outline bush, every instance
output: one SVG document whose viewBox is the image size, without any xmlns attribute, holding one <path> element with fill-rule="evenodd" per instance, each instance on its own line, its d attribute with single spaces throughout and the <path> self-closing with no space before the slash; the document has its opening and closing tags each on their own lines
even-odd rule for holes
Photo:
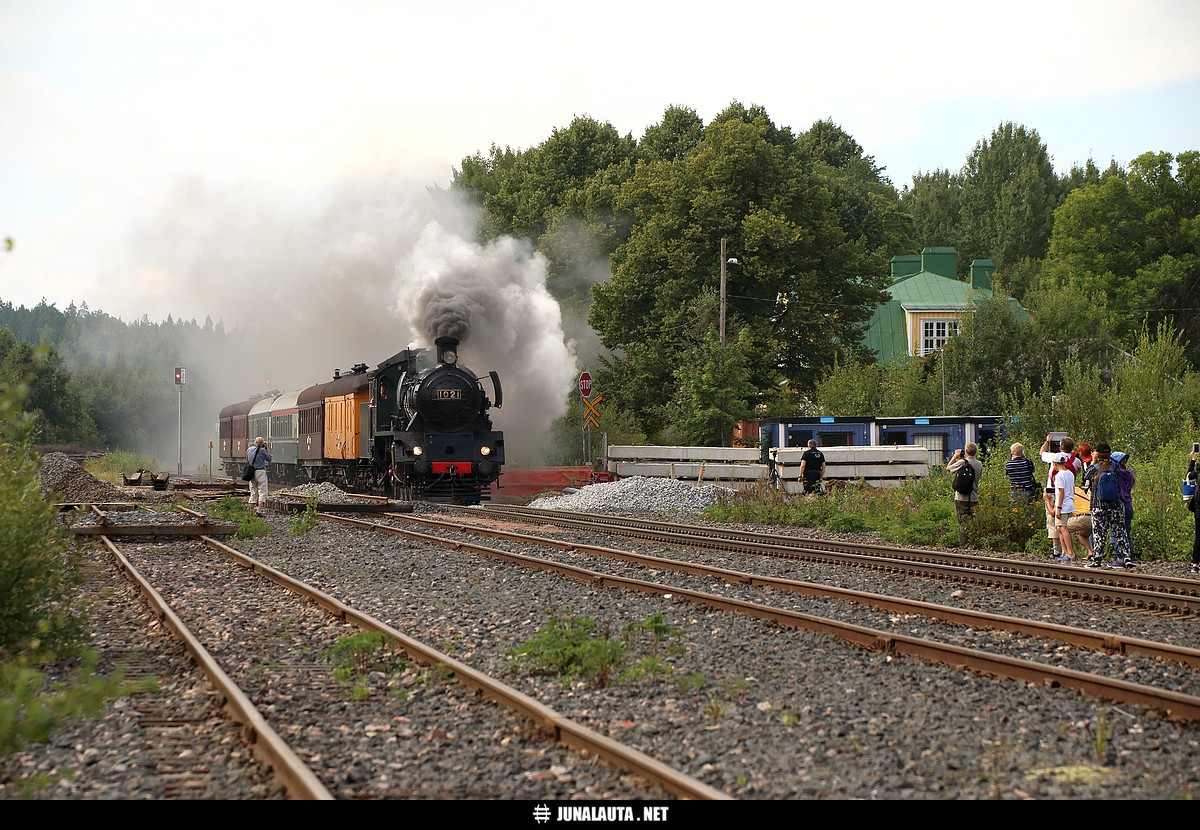
<svg viewBox="0 0 1200 830">
<path fill-rule="evenodd" d="M 44 741 L 58 723 L 73 716 L 97 714 L 107 699 L 128 691 L 119 674 L 107 679 L 93 673 L 99 657 L 83 648 L 85 616 L 77 601 L 77 588 L 82 580 L 78 557 L 68 550 L 67 538 L 55 507 L 41 493 L 41 460 L 32 450 L 34 418 L 20 410 L 26 386 L 14 383 L 0 393 L 0 595 L 5 599 L 0 605 L 0 754 L 6 754 L 31 741 Z M 77 668 L 69 681 L 50 688 L 41 667 L 53 663 L 68 664 L 73 661 Z"/>
<path fill-rule="evenodd" d="M 32 435 L 28 422 L 16 417 L 15 389 L 3 395 L 8 406 L 0 408 L 0 419 L 8 418 L 0 428 L 0 514 L 0 597 L 0 660 L 30 654 L 51 658 L 73 650 L 81 641 L 84 619 L 74 600 L 76 587 L 81 580 L 76 557 L 68 551 L 67 536 L 57 510 L 41 493 L 40 458 L 30 450 Z"/>
<path fill-rule="evenodd" d="M 154 686 L 157 682 L 148 678 L 137 684 L 127 684 L 119 671 L 108 678 L 94 674 L 99 656 L 89 651 L 84 655 L 69 682 L 47 690 L 44 674 L 21 660 L 10 660 L 0 663 L 0 755 L 11 753 L 32 742 L 45 742 L 59 723 L 77 716 L 95 717 L 102 711 L 107 701 L 113 697 Z"/>
</svg>

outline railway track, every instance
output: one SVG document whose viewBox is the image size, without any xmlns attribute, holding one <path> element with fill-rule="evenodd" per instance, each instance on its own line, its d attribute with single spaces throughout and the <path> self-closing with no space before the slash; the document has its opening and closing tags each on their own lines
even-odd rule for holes
<svg viewBox="0 0 1200 830">
<path fill-rule="evenodd" d="M 785 536 L 773 531 L 752 531 L 625 517 L 522 508 L 488 506 L 488 513 L 528 522 L 534 518 L 585 531 L 601 530 L 624 537 L 801 561 L 831 562 L 982 586 L 1025 591 L 1066 598 L 1106 603 L 1151 611 L 1190 614 L 1200 613 L 1200 580 L 1110 569 L 1087 569 L 1082 566 L 936 550 L 798 536 Z"/>
<path fill-rule="evenodd" d="M 115 541 L 105 534 L 98 537 L 122 573 L 136 585 L 156 616 L 177 637 L 226 703 L 226 708 L 259 761 L 279 779 L 289 797 L 305 799 L 457 798 L 565 800 L 584 792 L 598 799 L 725 799 L 729 796 L 606 736 L 600 735 L 488 676 L 275 569 L 269 568 L 212 537 L 164 540 L 171 525 L 163 524 L 163 537 Z M 193 774 L 184 790 L 164 779 L 149 786 L 161 797 L 222 797 L 209 779 Z M 144 715 L 139 723 L 181 733 L 172 739 L 163 734 L 159 754 L 183 759 L 171 746 L 188 743 L 187 720 Z M 358 647 L 361 632 L 378 633 L 387 646 L 371 641 L 371 652 L 354 654 L 349 665 L 330 664 L 324 658 L 347 645 Z M 476 770 L 458 782 L 436 772 L 441 766 Z M 208 755 L 192 760 L 193 770 L 214 767 Z M 163 762 L 159 776 L 187 774 Z M 104 525 L 120 535 L 121 525 Z"/>
<path fill-rule="evenodd" d="M 627 574 L 596 565 L 597 558 L 610 558 L 585 549 L 576 530 L 565 530 L 546 518 L 501 519 L 493 516 L 493 510 L 438 511 L 436 516 L 389 516 L 377 522 L 345 517 L 329 521 L 371 529 L 355 535 L 354 549 L 361 551 L 405 550 L 437 544 L 447 549 L 446 570 L 434 579 L 444 579 L 451 573 L 477 573 L 480 585 L 520 583 L 523 591 L 532 592 L 528 604 L 531 610 L 549 607 L 533 586 L 543 584 L 541 574 L 574 571 L 573 579 L 583 585 L 575 598 L 561 605 L 580 615 L 595 615 L 605 621 L 613 618 L 603 610 L 610 602 L 657 608 L 696 630 L 711 628 L 712 642 L 699 643 L 703 635 L 689 643 L 710 674 L 714 667 L 748 662 L 760 668 L 741 670 L 761 684 L 762 667 L 772 665 L 784 655 L 809 669 L 790 668 L 786 671 L 802 671 L 792 679 L 797 689 L 767 683 L 757 693 L 762 694 L 764 710 L 786 721 L 794 717 L 802 724 L 811 713 L 822 693 L 812 691 L 812 667 L 820 665 L 819 673 L 826 671 L 823 658 L 812 664 L 812 651 L 828 656 L 840 669 L 857 661 L 830 643 L 823 628 L 830 618 L 842 632 L 858 627 L 859 642 L 844 648 L 870 650 L 882 656 L 885 665 L 897 661 L 903 666 L 919 662 L 925 669 L 901 668 L 904 677 L 940 678 L 935 685 L 948 678 L 935 666 L 907 657 L 927 647 L 915 640 L 925 640 L 924 629 L 944 629 L 932 647 L 949 656 L 951 666 L 973 666 L 976 670 L 947 681 L 952 685 L 976 683 L 969 676 L 981 677 L 990 690 L 983 705 L 976 700 L 968 719 L 977 731 L 981 712 L 991 712 L 993 706 L 1006 710 L 1005 723 L 1017 711 L 1029 711 L 1035 720 L 1043 716 L 1031 713 L 1042 706 L 1078 705 L 1080 691 L 1093 712 L 1087 718 L 1074 719 L 1074 724 L 1091 723 L 1086 729 L 1095 737 L 1097 729 L 1104 730 L 1106 705 L 1137 720 L 1139 731 L 1149 722 L 1134 713 L 1141 704 L 1152 710 L 1156 721 L 1166 712 L 1168 719 L 1159 725 L 1175 723 L 1184 733 L 1192 734 L 1195 725 L 1185 723 L 1196 713 L 1194 670 L 1175 660 L 1105 648 L 1086 648 L 1042 636 L 1034 637 L 1002 631 L 995 633 L 982 627 L 964 628 L 962 624 L 951 625 L 917 614 L 884 609 L 868 609 L 858 603 L 852 612 L 842 600 L 820 600 L 839 607 L 809 630 L 781 628 L 777 618 L 804 619 L 806 611 L 797 611 L 796 594 L 781 600 L 779 587 L 769 589 L 709 575 L 692 576 L 700 585 L 663 579 L 667 566 L 654 562 L 627 565 L 635 571 Z M 1132 613 L 1097 602 L 1072 604 L 1081 613 L 1126 618 L 1126 644 L 1132 644 L 1137 630 L 1151 624 L 1185 627 L 1166 629 L 1177 637 L 1195 626 L 1190 615 Z M 1021 604 L 1037 602 L 1054 614 L 1064 605 L 1057 597 L 1044 600 L 1017 593 L 947 585 L 943 582 L 909 577 L 906 582 L 920 583 L 943 595 L 961 592 L 986 596 L 1016 597 Z M 927 710 L 898 689 L 888 705 L 873 699 L 874 705 L 885 710 L 897 707 L 908 712 L 907 722 L 929 724 Z M 999 666 L 1010 659 L 1017 665 L 1015 685 L 1029 691 L 1015 693 L 1021 702 L 1010 710 L 998 700 L 1008 698 L 1008 693 L 996 694 L 997 684 L 1015 682 L 996 680 L 1010 670 Z M 452 511 L 477 527 L 449 531 L 433 530 L 423 519 L 445 520 Z M 844 680 L 843 690 L 875 698 L 877 681 L 860 678 Z M 767 721 L 750 730 L 756 737 L 745 736 L 745 743 L 768 740 L 779 725 Z M 758 628 L 752 635 L 742 631 L 738 616 L 748 616 L 766 629 Z M 1050 744 L 1058 741 L 1066 727 L 1061 723 L 1043 735 L 1051 735 Z M 894 574 L 875 575 L 876 587 L 882 582 L 890 586 L 898 580 Z M 854 704 L 842 695 L 828 710 L 839 711 Z M 485 543 L 473 537 L 481 525 L 494 537 Z M 650 598 L 646 601 L 632 600 L 629 590 L 612 590 L 618 584 Z M 845 580 L 848 573 L 870 570 L 835 567 L 838 580 Z M 795 570 L 796 561 L 775 559 L 779 569 Z M 553 538 L 541 541 L 517 538 L 533 532 Z M 786 789 L 771 796 L 750 795 L 738 790 L 739 797 L 789 797 Z M 947 640 L 946 630 L 959 639 L 960 654 L 952 656 L 956 644 Z M 1110 701 L 1118 699 L 1136 701 L 1132 711 Z M 939 706 L 952 707 L 948 696 L 935 695 Z M 1130 688 L 1118 692 L 1129 696 L 1117 699 L 1110 694 L 1128 682 Z M 379 536 L 401 535 L 399 544 L 380 540 Z M 932 757 L 944 753 L 945 747 L 925 747 Z M 728 613 L 737 604 L 744 604 L 746 615 Z M 484 656 L 478 646 L 473 652 L 488 660 L 503 660 L 494 654 Z M 763 772 L 763 778 L 789 775 L 786 771 Z M 694 603 L 690 592 L 715 595 L 715 599 L 705 596 Z M 959 713 L 938 711 L 953 723 Z M 887 620 L 882 635 L 872 621 Z M 605 531 L 608 545 L 598 545 L 612 549 L 613 533 Z M 847 670 L 846 677 L 854 677 L 861 667 Z M 704 609 L 691 611 L 677 606 L 690 605 Z M 745 554 L 728 554 L 745 563 Z M 969 701 L 976 697 L 960 693 L 954 694 Z M 654 555 L 661 554 L 661 545 L 654 543 Z M 360 602 L 371 602 L 364 593 L 359 593 Z M 616 622 L 600 623 L 615 631 Z M 984 647 L 977 648 L 984 638 L 990 638 Z M 366 560 L 373 561 L 379 554 L 371 553 Z M 1105 631 L 1090 625 L 1089 632 Z M 1030 605 L 1031 617 L 1039 613 Z M 909 749 L 909 738 L 900 742 Z M 513 565 L 521 575 L 512 576 Z M 736 670 L 718 669 L 734 675 Z M 369 567 L 377 580 L 379 572 Z M 1039 732 L 1031 725 L 1029 734 Z M 898 592 L 875 590 L 879 594 Z M 629 551 L 621 550 L 622 560 Z M 966 701 L 955 699 L 955 706 Z M 688 667 L 685 659 L 681 672 Z"/>
<path fill-rule="evenodd" d="M 1048 642 L 1041 651 L 1053 651 L 1049 642 L 1106 655 L 1119 654 L 1142 658 L 1142 674 L 1151 675 L 1159 663 L 1195 669 L 1200 666 L 1200 650 L 1187 646 L 1008 615 L 998 615 L 871 592 L 854 591 L 811 582 L 700 563 L 694 559 L 674 558 L 586 544 L 571 537 L 560 539 L 433 517 L 405 517 L 382 524 L 346 518 L 329 519 L 351 525 L 406 534 L 540 569 L 548 569 L 577 580 L 657 594 L 668 594 L 721 610 L 750 615 L 778 624 L 831 634 L 862 647 L 907 654 L 1018 680 L 1075 687 L 1116 702 L 1152 706 L 1172 718 L 1200 722 L 1200 676 L 1183 670 L 1164 673 L 1160 686 L 1131 683 L 1113 674 L 1107 660 L 1077 669 L 1013 655 L 1014 645 L 1028 653 L 1029 645 L 1011 641 L 1009 634 L 1029 635 Z M 404 530 L 395 525 L 413 525 L 516 543 L 500 548 Z M 836 603 L 855 603 L 877 611 L 882 628 L 841 621 Z M 826 615 L 800 612 L 784 606 L 776 596 L 781 592 L 831 601 Z M 916 637 L 900 632 L 890 623 L 898 613 L 907 621 L 919 616 L 946 625 Z M 645 572 L 685 574 L 688 579 L 646 581 L 640 574 Z M 658 532 L 655 539 L 673 538 L 689 545 L 694 535 L 687 529 L 671 538 L 670 532 Z M 739 588 L 735 591 L 713 592 L 710 586 L 716 581 Z M 1168 637 L 1178 634 L 1178 627 L 1167 624 Z M 941 565 L 928 572 L 940 575 Z M 605 567 L 611 563 L 632 567 Z M 609 518 L 599 524 L 611 527 Z"/>
<path fill-rule="evenodd" d="M 1064 603 L 1059 599 L 824 562 L 688 547 L 713 563 L 692 562 L 668 582 L 663 541 L 633 541 L 611 572 L 598 563 L 613 558 L 585 548 L 578 529 L 543 531 L 555 544 L 502 535 L 482 544 L 470 528 L 433 530 L 414 523 L 420 516 L 386 516 L 386 521 L 340 518 L 302 537 L 247 540 L 247 553 L 270 567 L 299 574 L 354 609 L 398 629 L 422 631 L 432 646 L 480 671 L 502 676 L 516 689 L 601 734 L 621 734 L 635 748 L 737 799 L 900 797 L 910 798 L 1187 797 L 1197 792 L 1196 731 L 1187 716 L 1193 670 L 1185 661 L 1137 653 L 1134 631 L 1153 622 L 1188 632 L 1194 617 L 1184 613 L 1137 614 L 1106 602 Z M 839 596 L 811 596 L 787 586 L 799 569 L 836 572 L 839 584 L 860 573 L 880 584 L 919 583 L 935 594 L 963 593 L 960 604 L 969 605 L 974 595 L 1020 597 L 1036 619 L 1040 605 L 1059 611 L 1064 605 L 1128 621 L 1118 648 L 1064 642 L 1044 619 L 1042 634 L 985 628 L 981 622 L 942 621 L 918 606 L 881 608 Z M 510 649 L 528 641 L 543 620 L 570 616 L 594 618 L 599 629 L 613 634 L 661 615 L 664 625 L 658 658 L 637 663 L 641 673 L 603 687 L 514 672 Z M 916 659 L 927 628 L 958 632 L 935 646 L 945 655 L 961 648 L 944 666 Z M 551 527 L 544 517 L 497 517 L 489 510 L 462 511 L 476 523 L 509 525 Z M 1154 701 L 1110 696 L 1123 684 L 1173 692 Z M 1003 664 L 1037 662 L 1043 674 L 1005 681 Z M 838 624 L 841 640 L 810 622 L 819 616 Z M 750 559 L 775 566 L 773 575 L 745 566 Z M 823 615 L 800 607 L 811 601 L 835 609 Z M 604 529 L 603 537 L 611 550 L 615 532 Z M 862 639 L 843 636 L 857 626 Z M 179 567 L 174 555 L 161 564 Z"/>
</svg>

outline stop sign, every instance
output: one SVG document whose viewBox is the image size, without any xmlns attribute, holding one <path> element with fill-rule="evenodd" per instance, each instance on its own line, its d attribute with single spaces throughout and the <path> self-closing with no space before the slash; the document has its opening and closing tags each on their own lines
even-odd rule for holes
<svg viewBox="0 0 1200 830">
<path fill-rule="evenodd" d="M 579 382 L 579 389 L 583 397 L 589 397 L 592 391 L 592 380 L 590 374 L 585 371 L 580 375 Z"/>
</svg>

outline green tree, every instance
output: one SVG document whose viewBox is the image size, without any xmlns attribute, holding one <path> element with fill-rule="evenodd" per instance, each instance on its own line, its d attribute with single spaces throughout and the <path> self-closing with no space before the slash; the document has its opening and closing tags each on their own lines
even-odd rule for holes
<svg viewBox="0 0 1200 830">
<path fill-rule="evenodd" d="M 1040 374 L 1042 368 L 1037 350 L 1014 347 L 1018 344 L 1028 345 L 1032 341 L 1033 324 L 1020 313 L 1015 302 L 1000 290 L 990 296 L 972 295 L 970 313 L 964 316 L 959 334 L 945 344 L 940 358 L 945 361 L 946 414 L 963 415 L 1003 415 L 1004 395 L 1020 385 L 1024 379 Z"/>
<path fill-rule="evenodd" d="M 816 415 L 852 415 L 881 412 L 884 405 L 883 367 L 873 361 L 865 363 L 853 360 L 845 362 L 838 360 L 815 385 Z"/>
<path fill-rule="evenodd" d="M 942 412 L 943 388 L 941 365 L 942 354 L 936 353 L 923 358 L 913 358 L 901 364 L 888 365 L 884 369 L 882 383 L 882 399 L 879 411 L 881 415 L 891 417 L 913 417 Z"/>
<path fill-rule="evenodd" d="M 685 158 L 694 152 L 702 139 L 704 132 L 704 125 L 702 120 L 694 109 L 676 106 L 667 108 L 661 121 L 647 128 L 637 145 L 636 156 L 639 161 L 649 163 L 660 161 L 670 162 Z"/>
<path fill-rule="evenodd" d="M 1044 272 L 1044 285 L 1068 287 L 1097 300 L 1102 298 L 1112 315 L 1112 329 L 1117 342 L 1132 344 L 1144 322 L 1153 330 L 1164 319 L 1183 333 L 1192 365 L 1200 365 L 1200 316 L 1197 312 L 1200 293 L 1200 151 L 1186 151 L 1175 157 L 1168 153 L 1145 153 L 1132 161 L 1127 176 L 1113 176 L 1071 192 L 1057 213 Z"/>
<path fill-rule="evenodd" d="M 858 349 L 862 330 L 886 280 L 886 249 L 863 232 L 844 229 L 830 187 L 813 169 L 818 142 L 802 151 L 789 130 L 776 127 L 761 108 L 734 103 L 710 123 L 694 152 L 685 157 L 642 164 L 622 188 L 617 206 L 634 217 L 629 237 L 612 255 L 612 281 L 595 286 L 589 320 L 606 347 L 617 351 L 601 374 L 605 387 L 620 395 L 620 405 L 634 412 L 646 433 L 654 433 L 664 414 L 661 390 L 674 388 L 675 369 L 683 355 L 696 354 L 702 332 L 720 327 L 720 304 L 714 290 L 720 269 L 720 238 L 728 237 L 727 254 L 739 261 L 728 269 L 726 328 L 732 342 L 745 330 L 754 358 L 747 363 L 750 385 L 757 390 L 777 389 L 783 380 L 796 389 L 808 389 L 839 353 Z"/>
<path fill-rule="evenodd" d="M 748 332 L 743 331 L 736 343 L 720 344 L 717 338 L 711 336 L 701 340 L 681 356 L 674 369 L 675 393 L 671 401 L 672 415 L 670 420 L 676 431 L 675 443 L 697 446 L 727 446 L 735 423 L 751 417 L 758 389 L 750 383 L 749 357 L 754 347 Z"/>
<path fill-rule="evenodd" d="M 1200 376 L 1191 366 L 1181 334 L 1164 320 L 1154 332 L 1144 328 L 1132 353 L 1122 355 L 1112 368 L 1110 391 L 1095 402 L 1108 412 L 1108 439 L 1111 444 L 1142 457 L 1148 457 L 1166 447 L 1189 444 L 1197 434 L 1196 425 L 1200 424 Z"/>
<path fill-rule="evenodd" d="M 1031 290 L 1027 297 L 1027 307 L 1033 320 L 1031 338 L 1020 345 L 1021 349 L 1034 354 L 1040 371 L 1030 376 L 1036 389 L 1047 387 L 1052 390 L 1062 385 L 1065 371 L 1062 363 L 1071 358 L 1083 365 L 1107 365 L 1112 359 L 1115 340 L 1104 295 L 1093 295 L 1081 290 L 1073 283 L 1052 287 L 1043 282 L 1041 287 Z"/>
<path fill-rule="evenodd" d="M 13 386 L 25 379 L 26 389 L 23 401 L 28 411 L 34 418 L 42 440 L 47 443 L 80 443 L 91 446 L 98 438 L 96 426 L 81 403 L 74 378 L 63 368 L 63 363 L 55 348 L 45 345 L 37 347 L 25 341 L 18 341 L 9 329 L 0 326 L 0 386 Z"/>
<path fill-rule="evenodd" d="M 886 262 L 894 252 L 908 250 L 916 244 L 910 217 L 903 209 L 896 189 L 875 161 L 852 136 L 830 120 L 822 120 L 814 123 L 810 129 L 797 137 L 797 148 L 815 174 L 831 191 L 833 204 L 840 217 L 840 224 L 849 238 L 861 240 L 865 248 L 872 252 L 874 261 Z"/>
<path fill-rule="evenodd" d="M 1036 131 L 1006 121 L 993 131 L 989 139 L 979 142 L 969 156 L 963 169 L 960 211 L 963 263 L 979 258 L 992 259 L 999 270 L 1022 259 L 1040 259 L 1045 255 L 1054 222 L 1054 212 L 1059 203 L 1062 185 L 1054 172 L 1049 153 Z"/>
<path fill-rule="evenodd" d="M 963 236 L 960 227 L 962 192 L 962 179 L 943 168 L 926 173 L 919 173 L 913 177 L 912 186 L 901 191 L 901 203 L 911 222 L 913 239 L 918 242 L 911 247 L 953 247 L 961 251 L 965 249 Z"/>
</svg>

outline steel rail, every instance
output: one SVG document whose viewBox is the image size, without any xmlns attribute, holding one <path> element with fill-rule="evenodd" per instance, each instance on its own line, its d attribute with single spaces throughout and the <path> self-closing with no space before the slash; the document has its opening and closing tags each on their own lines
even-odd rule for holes
<svg viewBox="0 0 1200 830">
<path fill-rule="evenodd" d="M 915 656 L 934 662 L 1029 682 L 1055 683 L 1119 703 L 1144 705 L 1161 712 L 1167 719 L 1188 722 L 1200 721 L 1200 697 L 1151 687 L 1078 671 L 888 632 L 817 616 L 648 581 L 613 575 L 535 557 L 363 520 L 329 516 L 327 520 L 375 531 L 392 533 L 459 550 L 468 550 L 502 561 L 551 572 L 600 587 L 614 586 L 658 595 L 682 598 L 717 610 L 738 612 L 786 626 L 832 635 L 867 649 Z"/>
<path fill-rule="evenodd" d="M 718 579 L 734 584 L 786 590 L 796 594 L 849 601 L 885 610 L 919 615 L 963 626 L 1011 631 L 1057 640 L 1072 646 L 1114 654 L 1136 653 L 1200 668 L 1200 649 L 1193 648 L 1024 618 L 1001 615 L 787 578 L 769 576 L 652 555 L 525 534 L 502 529 L 459 524 L 443 519 L 405 516 L 400 517 L 404 522 L 501 538 L 524 544 L 530 544 L 610 558 L 644 566 Z"/>
<path fill-rule="evenodd" d="M 225 708 L 236 722 L 241 724 L 243 736 L 255 757 L 270 768 L 292 798 L 300 800 L 334 800 L 334 796 L 282 738 L 276 733 L 249 698 L 227 674 L 161 595 L 108 537 L 101 535 L 100 539 L 113 555 L 119 568 L 137 587 L 157 615 L 181 642 L 199 668 L 225 698 Z"/>
<path fill-rule="evenodd" d="M 862 544 L 762 534 L 691 525 L 676 525 L 610 516 L 588 517 L 555 516 L 556 511 L 524 511 L 488 507 L 486 512 L 530 521 L 532 517 L 566 527 L 594 528 L 598 525 L 623 535 L 717 550 L 836 562 L 914 574 L 934 575 L 951 581 L 1024 590 L 1138 608 L 1185 614 L 1200 614 L 1200 582 L 1125 572 L 1088 570 L 1075 566 L 1044 565 L 1007 559 L 983 557 Z"/>
<path fill-rule="evenodd" d="M 519 691 L 395 629 L 372 616 L 345 604 L 325 593 L 224 544 L 213 537 L 201 536 L 205 543 L 229 556 L 242 566 L 317 604 L 335 617 L 363 630 L 383 633 L 415 660 L 448 670 L 461 682 L 523 716 L 551 734 L 555 741 L 576 749 L 596 754 L 612 764 L 639 774 L 681 798 L 712 800 L 733 800 L 732 796 L 681 772 L 636 749 L 616 741 L 574 721 Z M 363 524 L 358 520 L 342 517 L 321 515 L 325 520 L 354 524 Z"/>
</svg>

